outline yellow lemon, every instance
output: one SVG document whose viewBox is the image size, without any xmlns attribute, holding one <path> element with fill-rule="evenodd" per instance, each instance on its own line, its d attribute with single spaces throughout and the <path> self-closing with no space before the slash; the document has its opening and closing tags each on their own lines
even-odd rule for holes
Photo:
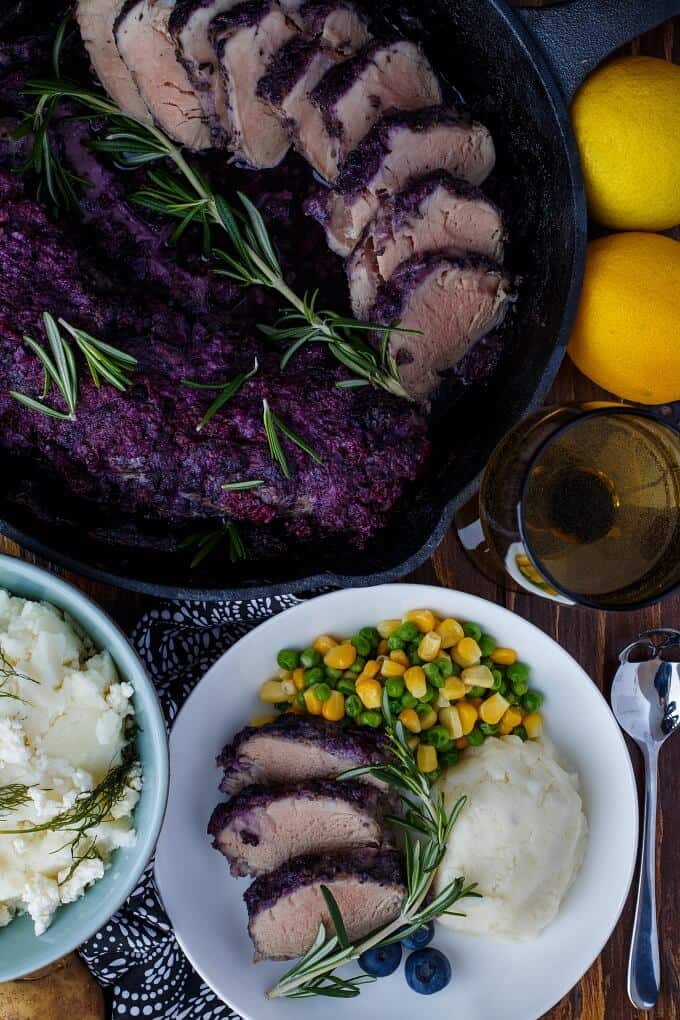
<svg viewBox="0 0 680 1020">
<path fill-rule="evenodd" d="M 622 398 L 641 403 L 662 403 L 680 399 L 680 243 L 662 235 L 632 232 L 612 235 L 590 242 L 588 249 L 583 289 L 576 321 L 568 350 L 577 367 L 594 382 Z"/>
<path fill-rule="evenodd" d="M 578 91 L 571 109 L 572 123 L 579 148 L 591 215 L 602 224 L 615 229 L 646 230 L 665 230 L 680 223 L 680 67 L 654 57 L 624 57 L 604 65 L 592 73 Z"/>
</svg>

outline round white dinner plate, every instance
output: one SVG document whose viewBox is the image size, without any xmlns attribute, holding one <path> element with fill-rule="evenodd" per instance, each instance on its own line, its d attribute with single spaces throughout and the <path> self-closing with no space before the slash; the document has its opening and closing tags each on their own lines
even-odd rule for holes
<svg viewBox="0 0 680 1020">
<path fill-rule="evenodd" d="M 635 865 L 638 819 L 637 794 L 630 760 L 622 735 L 602 695 L 574 659 L 541 630 L 506 609 L 468 594 L 429 586 L 398 584 L 339 591 L 305 602 L 263 623 L 226 652 L 196 687 L 176 719 L 170 738 L 171 780 L 168 807 L 157 850 L 155 879 L 183 951 L 207 983 L 246 1020 L 411 1020 L 418 1010 L 430 1020 L 535 1020 L 559 1001 L 590 967 L 610 935 L 625 903 Z M 364 987 L 359 997 L 350 999 L 267 1000 L 265 992 L 287 968 L 284 963 L 253 963 L 243 895 L 249 880 L 231 878 L 225 859 L 211 847 L 206 828 L 211 812 L 221 798 L 214 756 L 251 717 L 264 711 L 258 699 L 259 684 L 275 672 L 275 654 L 281 647 L 307 647 L 319 633 L 348 635 L 383 618 L 395 618 L 419 606 L 430 608 L 440 615 L 477 622 L 502 645 L 514 647 L 531 668 L 531 685 L 543 692 L 545 728 L 564 766 L 578 771 L 589 832 L 585 861 L 554 922 L 535 940 L 524 943 L 506 943 L 451 932 L 437 925 L 434 944 L 449 956 L 454 976 L 446 990 L 424 998 L 406 985 L 402 967 L 391 976 Z"/>
</svg>

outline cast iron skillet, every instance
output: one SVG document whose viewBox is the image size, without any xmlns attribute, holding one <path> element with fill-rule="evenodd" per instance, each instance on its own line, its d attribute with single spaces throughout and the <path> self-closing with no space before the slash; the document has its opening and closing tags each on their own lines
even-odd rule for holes
<svg viewBox="0 0 680 1020">
<path fill-rule="evenodd" d="M 454 401 L 439 408 L 433 422 L 433 454 L 429 473 L 407 493 L 388 527 L 375 536 L 367 550 L 355 551 L 347 543 L 325 542 L 319 548 L 288 546 L 275 558 L 232 566 L 226 557 L 210 556 L 196 571 L 189 571 L 187 552 L 167 552 L 167 525 L 119 519 L 112 508 L 84 506 L 39 478 L 34 486 L 30 510 L 23 496 L 29 478 L 1 460 L 3 492 L 0 498 L 0 531 L 47 559 L 99 580 L 166 597 L 234 598 L 301 590 L 323 585 L 360 586 L 401 577 L 431 555 L 448 528 L 454 513 L 472 493 L 492 449 L 513 424 L 542 401 L 561 363 L 576 310 L 582 275 L 587 223 L 582 181 L 566 105 L 585 74 L 622 43 L 680 12 L 680 0 L 580 0 L 547 10 L 516 13 L 501 0 L 422 0 L 389 6 L 390 16 L 402 21 L 409 34 L 420 36 L 432 60 L 459 88 L 477 117 L 489 125 L 499 151 L 495 190 L 509 221 L 511 268 L 523 278 L 520 297 L 507 328 L 507 352 L 489 384 L 469 387 Z"/>
</svg>

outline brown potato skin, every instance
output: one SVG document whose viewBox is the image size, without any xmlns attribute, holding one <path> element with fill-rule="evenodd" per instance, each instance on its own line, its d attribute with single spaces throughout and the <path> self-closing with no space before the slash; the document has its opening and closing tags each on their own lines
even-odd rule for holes
<svg viewBox="0 0 680 1020">
<path fill-rule="evenodd" d="M 103 993 L 77 954 L 73 953 L 54 964 L 19 980 L 0 984 L 0 1020 L 77 1020 L 106 1020 Z"/>
</svg>

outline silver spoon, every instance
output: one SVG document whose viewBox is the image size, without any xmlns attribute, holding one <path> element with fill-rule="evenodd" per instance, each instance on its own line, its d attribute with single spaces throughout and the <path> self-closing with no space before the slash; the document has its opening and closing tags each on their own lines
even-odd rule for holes
<svg viewBox="0 0 680 1020">
<path fill-rule="evenodd" d="M 680 630 L 663 628 L 642 633 L 637 640 L 623 650 L 619 657 L 620 665 L 615 675 L 611 694 L 612 708 L 619 724 L 637 743 L 642 753 L 645 765 L 645 797 L 642 853 L 636 910 L 628 969 L 628 995 L 638 1009 L 650 1009 L 657 1002 L 660 986 L 660 970 L 655 888 L 655 869 L 658 757 L 663 741 L 680 726 Z"/>
</svg>

